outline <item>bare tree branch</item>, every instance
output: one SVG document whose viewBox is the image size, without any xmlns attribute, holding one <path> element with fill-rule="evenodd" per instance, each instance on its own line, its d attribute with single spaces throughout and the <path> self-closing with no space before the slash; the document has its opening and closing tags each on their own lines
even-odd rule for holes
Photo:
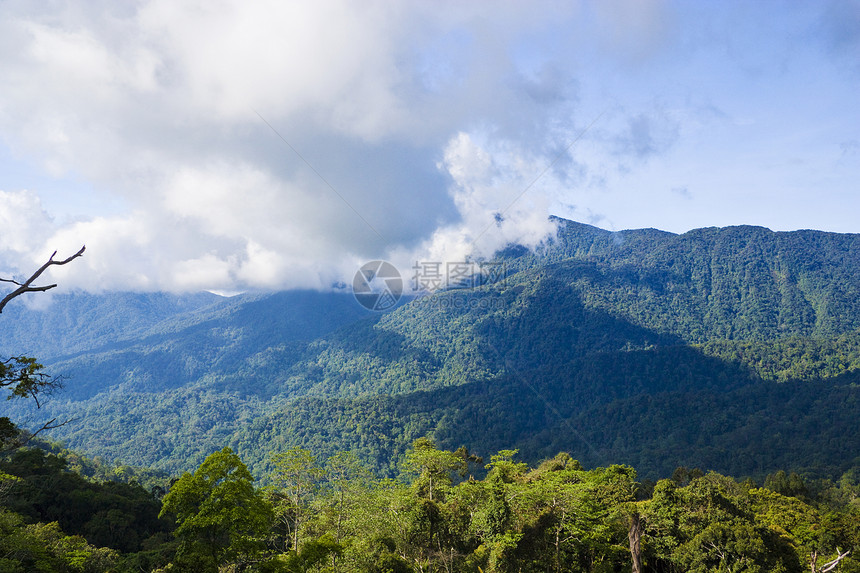
<svg viewBox="0 0 860 573">
<path fill-rule="evenodd" d="M 40 395 L 50 394 L 52 390 L 62 387 L 63 378 L 51 376 L 41 371 L 43 367 L 35 358 L 24 356 L 14 356 L 4 360 L 0 358 L 0 390 L 10 390 L 7 400 L 15 398 L 32 398 L 38 410 L 42 405 Z M 27 444 L 32 439 L 42 432 L 64 426 L 74 419 L 58 422 L 56 417 L 44 423 L 34 433 L 19 429 L 8 417 L 2 416 L 0 420 L 0 453 L 13 450 Z M 29 292 L 43 292 L 58 286 L 54 284 L 33 287 L 34 282 L 52 265 L 64 265 L 83 255 L 86 247 L 82 246 L 78 252 L 64 260 L 55 260 L 56 250 L 45 263 L 23 282 L 0 277 L 0 282 L 12 283 L 18 287 L 0 300 L 0 313 L 12 299 Z"/>
<path fill-rule="evenodd" d="M 76 420 L 78 418 L 71 418 L 66 420 L 62 422 L 57 422 L 57 418 L 53 418 L 43 424 L 40 428 L 33 432 L 29 434 L 28 440 L 33 438 L 40 433 L 44 431 L 53 429 L 58 428 L 64 426 L 69 423 Z"/>
<path fill-rule="evenodd" d="M 56 251 L 50 256 L 49 260 L 36 271 L 26 280 L 22 283 L 8 279 L 0 279 L 4 282 L 11 282 L 19 287 L 5 296 L 0 303 L 0 314 L 9 301 L 27 292 L 43 292 L 56 287 L 56 284 L 41 286 L 31 286 L 34 281 L 49 267 L 55 265 L 64 265 L 83 255 L 85 248 L 85 244 L 77 253 L 61 261 L 55 261 L 54 258 Z"/>
<path fill-rule="evenodd" d="M 828 573 L 834 570 L 838 566 L 840 562 L 850 554 L 850 549 L 845 551 L 844 553 L 837 547 L 837 557 L 831 561 L 825 564 L 820 568 L 817 567 L 818 551 L 812 551 L 810 564 L 813 573 Z"/>
<path fill-rule="evenodd" d="M 22 429 L 18 430 L 18 435 L 11 439 L 0 441 L 0 453 L 13 451 L 25 446 L 40 433 L 44 431 L 50 430 L 64 426 L 69 423 L 75 421 L 80 418 L 71 418 L 61 422 L 57 422 L 57 418 L 53 418 L 45 423 L 35 431 L 30 431 Z"/>
<path fill-rule="evenodd" d="M 838 556 L 833 560 L 825 564 L 821 569 L 822 573 L 826 573 L 831 571 L 836 568 L 841 561 L 849 555 L 850 550 L 846 550 L 843 554 L 838 548 L 837 550 Z"/>
</svg>

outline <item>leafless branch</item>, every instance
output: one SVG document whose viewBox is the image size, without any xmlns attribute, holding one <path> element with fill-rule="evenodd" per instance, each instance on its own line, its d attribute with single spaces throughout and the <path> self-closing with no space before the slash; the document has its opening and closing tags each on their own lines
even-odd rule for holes
<svg viewBox="0 0 860 573">
<path fill-rule="evenodd" d="M 19 286 L 18 288 L 6 295 L 0 302 L 0 314 L 9 301 L 27 292 L 43 292 L 56 287 L 57 285 L 53 284 L 42 286 L 32 286 L 32 283 L 39 278 L 42 273 L 51 266 L 56 265 L 64 265 L 83 255 L 86 246 L 82 246 L 82 248 L 75 254 L 61 261 L 55 261 L 54 258 L 56 251 L 50 256 L 48 261 L 44 264 L 27 279 L 22 283 L 9 279 L 0 279 L 4 282 L 10 282 Z"/>
<path fill-rule="evenodd" d="M 76 418 L 71 418 L 66 420 L 62 422 L 57 422 L 57 418 L 54 418 L 44 423 L 44 424 L 38 429 L 30 434 L 28 439 L 32 439 L 40 433 L 44 431 L 55 429 L 64 426 L 69 423 L 76 420 Z"/>
<path fill-rule="evenodd" d="M 837 547 L 837 557 L 825 564 L 819 569 L 817 566 L 818 552 L 813 550 L 811 557 L 811 563 L 810 563 L 813 573 L 828 573 L 834 570 L 838 566 L 840 562 L 850 554 L 850 550 L 846 550 L 844 553 L 839 549 Z"/>
<path fill-rule="evenodd" d="M 39 428 L 32 432 L 24 430 L 19 430 L 18 436 L 8 441 L 0 443 L 0 453 L 13 451 L 25 446 L 41 432 L 58 428 L 64 426 L 69 423 L 77 420 L 79 418 L 71 418 L 61 422 L 57 422 L 57 418 L 53 418 L 46 422 Z"/>
</svg>

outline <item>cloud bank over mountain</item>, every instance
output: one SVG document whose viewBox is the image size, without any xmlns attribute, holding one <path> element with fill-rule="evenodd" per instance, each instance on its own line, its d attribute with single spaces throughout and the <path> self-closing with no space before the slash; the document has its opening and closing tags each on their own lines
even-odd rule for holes
<svg viewBox="0 0 860 573">
<path fill-rule="evenodd" d="M 511 241 L 534 245 L 554 231 L 546 216 L 556 214 L 610 227 L 654 225 L 678 231 L 705 224 L 761 223 L 776 226 L 817 226 L 845 232 L 848 218 L 809 217 L 812 200 L 835 205 L 847 195 L 858 174 L 857 142 L 847 127 L 859 114 L 849 102 L 860 75 L 852 63 L 860 27 L 841 17 L 847 2 L 786 10 L 735 5 L 719 10 L 658 2 L 458 4 L 454 3 L 240 2 L 199 3 L 152 0 L 129 4 L 57 2 L 48 10 L 21 1 L 0 5 L 0 70 L 5 86 L 0 95 L 0 270 L 4 277 L 26 272 L 56 249 L 73 252 L 86 242 L 87 256 L 53 273 L 66 286 L 89 289 L 171 289 L 326 288 L 349 277 L 366 259 L 385 258 L 406 269 L 417 260 L 457 261 L 471 254 L 488 255 Z M 791 130 L 784 122 L 789 111 L 799 118 Z M 812 69 L 817 77 L 796 81 Z"/>
</svg>

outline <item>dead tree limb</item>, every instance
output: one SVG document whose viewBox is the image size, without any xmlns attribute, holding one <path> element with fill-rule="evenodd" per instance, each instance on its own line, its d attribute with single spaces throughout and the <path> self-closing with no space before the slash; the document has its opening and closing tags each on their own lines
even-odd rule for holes
<svg viewBox="0 0 860 573">
<path fill-rule="evenodd" d="M 820 568 L 817 567 L 818 552 L 814 551 L 812 552 L 810 565 L 813 573 L 828 573 L 834 570 L 838 566 L 840 562 L 850 554 L 850 550 L 846 550 L 844 553 L 839 549 L 837 547 L 837 557 L 831 561 L 825 564 Z"/>
<path fill-rule="evenodd" d="M 30 431 L 22 429 L 18 429 L 17 434 L 4 440 L 0 440 L 0 453 L 13 451 L 25 446 L 39 434 L 44 431 L 55 429 L 64 426 L 69 423 L 77 420 L 79 418 L 70 418 L 62 422 L 58 422 L 56 417 L 44 423 L 41 427 L 34 431 Z"/>
<path fill-rule="evenodd" d="M 41 286 L 32 286 L 32 284 L 45 270 L 54 265 L 64 265 L 83 255 L 85 248 L 85 244 L 77 253 L 61 261 L 55 261 L 54 257 L 58 251 L 56 251 L 50 256 L 48 261 L 44 264 L 27 279 L 22 283 L 9 279 L 0 279 L 0 281 L 13 283 L 19 287 L 6 295 L 0 302 L 0 314 L 7 303 L 18 296 L 28 292 L 43 292 L 55 288 L 57 284 Z"/>
<path fill-rule="evenodd" d="M 62 377 L 52 377 L 40 371 L 44 367 L 34 358 L 23 356 L 15 356 L 5 360 L 0 360 L 0 389 L 12 391 L 5 399 L 20 398 L 32 398 L 38 410 L 42 405 L 39 394 L 48 394 L 53 390 L 62 387 Z M 82 246 L 78 252 L 63 260 L 55 260 L 56 250 L 45 263 L 23 282 L 19 282 L 13 279 L 0 278 L 0 282 L 12 283 L 18 287 L 0 300 L 0 313 L 12 299 L 29 292 L 42 292 L 55 288 L 56 284 L 37 286 L 32 285 L 48 268 L 54 265 L 64 265 L 83 255 L 86 246 Z M 63 426 L 73 420 L 58 422 L 56 417 L 44 423 L 34 432 L 21 431 L 8 417 L 2 416 L 0 420 L 0 452 L 12 450 L 27 444 L 27 442 L 42 432 Z"/>
<path fill-rule="evenodd" d="M 629 546 L 632 560 L 632 573 L 642 573 L 641 544 L 641 539 L 644 528 L 640 514 L 634 511 L 630 516 L 629 522 L 628 535 Z"/>
</svg>

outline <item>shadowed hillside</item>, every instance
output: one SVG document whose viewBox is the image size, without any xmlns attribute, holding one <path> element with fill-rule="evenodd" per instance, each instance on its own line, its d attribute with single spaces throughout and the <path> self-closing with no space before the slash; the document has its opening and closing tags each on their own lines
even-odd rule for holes
<svg viewBox="0 0 860 573">
<path fill-rule="evenodd" d="M 845 467 L 847 450 L 860 439 L 851 376 L 860 366 L 860 241 L 859 236 L 808 231 L 777 233 L 758 227 L 708 228 L 677 235 L 651 229 L 613 232 L 558 219 L 558 234 L 534 251 L 510 246 L 496 260 L 505 271 L 495 282 L 469 289 L 453 289 L 406 303 L 388 314 L 367 313 L 347 294 L 298 292 L 246 295 L 226 299 L 212 295 L 78 295 L 56 298 L 56 312 L 18 309 L 3 348 L 29 351 L 43 357 L 51 371 L 68 376 L 67 389 L 47 406 L 49 416 L 80 418 L 55 433 L 72 446 L 105 456 L 176 471 L 198 464 L 205 454 L 229 441 L 259 465 L 272 448 L 309 443 L 328 450 L 357 449 L 381 471 L 393 471 L 398 457 L 415 437 L 430 433 L 446 445 L 464 444 L 487 451 L 519 447 L 531 461 L 559 449 L 576 449 L 584 461 L 626 461 L 655 475 L 684 462 L 743 475 L 785 466 L 787 457 L 773 452 L 791 419 L 801 424 L 787 451 L 796 466 L 828 473 Z M 837 435 L 825 424 L 828 417 L 844 420 Z M 726 419 L 718 427 L 694 422 Z M 814 452 L 817 438 L 833 435 Z M 786 408 L 774 407 L 783 396 Z"/>
</svg>

